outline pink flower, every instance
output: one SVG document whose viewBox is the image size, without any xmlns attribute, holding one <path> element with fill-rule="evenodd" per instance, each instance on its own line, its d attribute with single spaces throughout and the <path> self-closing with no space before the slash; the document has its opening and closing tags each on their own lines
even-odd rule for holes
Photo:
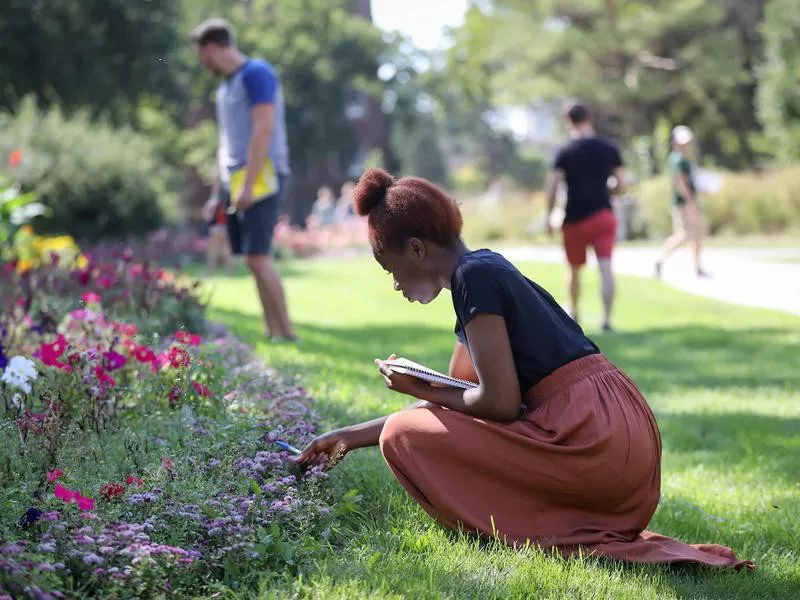
<svg viewBox="0 0 800 600">
<path fill-rule="evenodd" d="M 60 469 L 57 469 L 50 471 L 47 473 L 47 477 L 48 483 L 52 483 L 53 482 L 60 477 L 64 475 L 64 474 Z"/>
<path fill-rule="evenodd" d="M 175 468 L 174 464 L 168 457 L 164 456 L 162 456 L 161 461 L 161 466 L 166 470 L 171 472 L 175 472 Z"/>
<path fill-rule="evenodd" d="M 101 304 L 101 297 L 97 293 L 89 291 L 90 292 L 85 292 L 82 296 L 82 300 L 87 304 Z"/>
<path fill-rule="evenodd" d="M 84 309 L 78 309 L 69 313 L 70 318 L 77 321 L 82 321 L 89 320 L 94 317 L 94 312 Z"/>
<path fill-rule="evenodd" d="M 156 360 L 156 356 L 152 349 L 144 345 L 139 345 L 134 349 L 133 353 L 136 360 L 141 363 L 151 363 Z"/>
<path fill-rule="evenodd" d="M 183 331 L 179 331 L 175 333 L 175 339 L 180 343 L 195 346 L 199 345 L 203 341 L 199 335 Z"/>
<path fill-rule="evenodd" d="M 55 497 L 64 501 L 69 502 L 75 498 L 76 492 L 68 489 L 64 487 L 59 483 L 57 482 L 55 487 L 54 494 Z"/>
<path fill-rule="evenodd" d="M 75 500 L 80 511 L 89 511 L 94 510 L 94 500 L 90 498 L 79 495 L 75 499 Z"/>
<path fill-rule="evenodd" d="M 18 307 L 24 307 L 25 305 L 25 300 L 24 298 L 20 298 L 16 300 L 15 305 Z"/>
<path fill-rule="evenodd" d="M 104 274 L 97 278 L 97 282 L 103 289 L 107 290 L 111 288 L 117 281 L 116 276 Z"/>
<path fill-rule="evenodd" d="M 138 332 L 138 327 L 133 324 L 128 324 L 119 322 L 115 322 L 113 326 L 116 331 L 125 336 L 129 336 L 130 337 L 135 336 Z"/>
<path fill-rule="evenodd" d="M 57 481 L 54 492 L 54 496 L 67 503 L 75 501 L 79 509 L 83 511 L 94 509 L 94 500 L 90 498 L 83 496 L 78 492 L 64 487 L 59 483 Z"/>
<path fill-rule="evenodd" d="M 160 352 L 154 359 L 151 364 L 152 371 L 155 373 L 161 369 L 166 365 L 170 363 L 170 360 L 166 352 Z"/>
<path fill-rule="evenodd" d="M 170 364 L 174 368 L 186 367 L 190 364 L 191 360 L 189 353 L 184 348 L 176 346 L 173 346 L 170 350 L 168 356 Z"/>
</svg>

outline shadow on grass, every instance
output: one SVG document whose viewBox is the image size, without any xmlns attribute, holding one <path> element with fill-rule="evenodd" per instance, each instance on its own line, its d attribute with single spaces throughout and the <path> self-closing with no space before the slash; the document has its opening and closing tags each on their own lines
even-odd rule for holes
<svg viewBox="0 0 800 600">
<path fill-rule="evenodd" d="M 657 416 L 663 439 L 665 451 L 684 457 L 710 468 L 724 472 L 728 470 L 749 470 L 775 477 L 781 477 L 791 484 L 796 484 L 800 479 L 800 418 L 768 416 L 751 412 L 680 412 L 676 413 L 666 412 Z"/>
<path fill-rule="evenodd" d="M 622 368 L 629 372 L 647 394 L 684 388 L 745 389 L 755 395 L 769 385 L 793 390 L 800 387 L 800 353 L 795 352 L 800 338 L 797 331 L 772 328 L 737 330 L 698 325 L 651 329 L 596 337 L 601 348 Z M 408 503 L 398 488 L 387 489 L 392 477 L 376 473 L 380 459 L 367 455 L 341 471 L 346 487 L 359 489 L 364 494 L 365 514 L 343 519 L 349 535 L 369 556 L 329 556 L 316 567 L 336 583 L 347 586 L 348 582 L 361 581 L 370 588 L 409 594 L 409 581 L 423 597 L 434 589 L 446 594 L 488 597 L 519 597 L 525 588 L 517 581 L 509 582 L 486 568 L 476 571 L 450 563 L 438 565 L 435 551 L 427 551 L 424 544 L 410 552 L 390 513 Z M 800 419 L 741 412 L 665 412 L 658 415 L 667 451 L 716 469 L 750 468 L 795 482 L 800 474 L 800 462 L 796 461 Z M 280 370 L 319 382 L 330 374 L 329 386 L 343 382 L 370 385 L 371 359 L 399 349 L 419 361 L 441 369 L 453 345 L 445 324 L 442 328 L 412 325 L 377 325 L 338 327 L 301 322 L 297 329 L 304 342 L 296 350 L 265 350 L 267 361 Z M 622 566 L 600 561 L 610 572 L 617 568 L 626 576 L 656 580 L 655 586 L 683 595 L 717 598 L 750 597 L 789 598 L 799 582 L 795 571 L 780 576 L 766 568 L 751 574 L 722 574 L 712 570 L 695 568 Z M 791 548 L 793 537 L 781 534 L 764 514 L 739 516 L 763 531 L 742 530 L 741 523 L 721 525 L 710 514 L 680 517 L 680 505 L 691 505 L 678 499 L 669 501 L 665 507 L 672 515 L 659 520 L 677 531 L 693 531 L 691 542 L 717 541 L 734 545 L 746 559 L 740 548 L 755 543 Z M 254 345 L 265 344 L 260 318 L 233 310 L 215 309 L 212 314 L 226 323 L 241 338 Z M 361 407 L 341 405 L 324 410 L 333 420 L 342 423 L 373 416 Z"/>
<path fill-rule="evenodd" d="M 645 392 L 656 392 L 676 387 L 743 388 L 761 388 L 768 386 L 800 388 L 800 330 L 772 328 L 746 329 L 730 329 L 700 325 L 648 329 L 635 332 L 596 336 L 596 341 L 602 350 L 621 368 L 625 369 Z"/>
</svg>

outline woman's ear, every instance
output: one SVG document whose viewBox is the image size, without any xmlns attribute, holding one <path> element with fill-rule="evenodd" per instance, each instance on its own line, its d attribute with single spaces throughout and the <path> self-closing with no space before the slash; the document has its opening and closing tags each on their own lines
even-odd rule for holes
<svg viewBox="0 0 800 600">
<path fill-rule="evenodd" d="M 413 237 L 408 240 L 407 245 L 407 250 L 411 257 L 418 260 L 422 260 L 426 257 L 427 253 L 427 249 L 424 242 L 418 238 Z"/>
</svg>

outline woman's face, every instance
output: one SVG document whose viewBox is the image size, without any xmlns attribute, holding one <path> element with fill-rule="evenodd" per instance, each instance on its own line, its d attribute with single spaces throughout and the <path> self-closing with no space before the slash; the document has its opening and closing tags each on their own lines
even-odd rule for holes
<svg viewBox="0 0 800 600">
<path fill-rule="evenodd" d="M 393 278 L 394 290 L 402 292 L 405 298 L 410 302 L 418 302 L 422 304 L 427 304 L 433 301 L 442 290 L 437 273 L 427 252 L 424 242 L 416 238 L 412 238 L 407 242 L 405 251 L 401 252 L 386 250 L 379 255 L 375 255 L 376 260 Z"/>
</svg>

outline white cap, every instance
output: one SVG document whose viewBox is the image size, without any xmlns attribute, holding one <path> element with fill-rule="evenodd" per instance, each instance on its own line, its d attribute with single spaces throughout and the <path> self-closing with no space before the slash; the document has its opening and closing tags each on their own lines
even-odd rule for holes
<svg viewBox="0 0 800 600">
<path fill-rule="evenodd" d="M 692 130 L 688 127 L 684 125 L 677 125 L 672 131 L 672 138 L 676 144 L 682 145 L 690 143 L 693 139 L 693 134 Z"/>
</svg>

